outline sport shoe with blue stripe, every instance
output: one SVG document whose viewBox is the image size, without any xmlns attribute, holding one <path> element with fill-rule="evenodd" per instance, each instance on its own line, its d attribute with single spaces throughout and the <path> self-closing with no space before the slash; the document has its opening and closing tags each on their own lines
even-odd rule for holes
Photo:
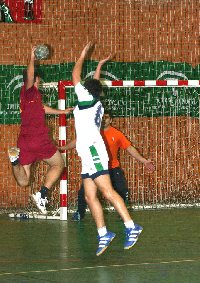
<svg viewBox="0 0 200 283">
<path fill-rule="evenodd" d="M 109 232 L 105 233 L 107 234 L 101 237 L 98 236 L 99 244 L 98 248 L 96 252 L 97 257 L 98 256 L 102 254 L 107 248 L 108 246 L 114 238 L 116 235 L 117 234 L 107 231 Z"/>
<path fill-rule="evenodd" d="M 127 228 L 125 229 L 126 237 L 124 245 L 124 249 L 129 249 L 134 246 L 137 241 L 139 236 L 143 229 L 144 228 L 137 224 L 136 223 L 134 228 Z"/>
<path fill-rule="evenodd" d="M 72 220 L 75 221 L 80 221 L 81 219 L 80 213 L 77 211 L 72 215 Z"/>
<path fill-rule="evenodd" d="M 42 214 L 46 215 L 47 214 L 46 205 L 48 202 L 48 201 L 46 197 L 44 198 L 41 197 L 41 193 L 40 192 L 36 192 L 38 193 L 32 194 L 32 198 L 34 201 L 37 207 L 42 213 Z"/>
</svg>

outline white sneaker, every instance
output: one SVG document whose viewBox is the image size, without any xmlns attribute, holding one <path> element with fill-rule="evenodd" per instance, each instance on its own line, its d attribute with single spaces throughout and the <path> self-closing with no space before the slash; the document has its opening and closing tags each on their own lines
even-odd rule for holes
<svg viewBox="0 0 200 283">
<path fill-rule="evenodd" d="M 12 147 L 8 149 L 8 152 L 9 158 L 11 162 L 15 162 L 19 157 L 20 149 L 16 147 Z"/>
<path fill-rule="evenodd" d="M 32 197 L 35 203 L 38 208 L 42 213 L 43 214 L 47 214 L 47 211 L 45 206 L 48 202 L 47 198 L 45 197 L 46 198 L 41 198 L 41 194 L 42 193 L 38 192 L 34 194 L 33 193 Z"/>
</svg>

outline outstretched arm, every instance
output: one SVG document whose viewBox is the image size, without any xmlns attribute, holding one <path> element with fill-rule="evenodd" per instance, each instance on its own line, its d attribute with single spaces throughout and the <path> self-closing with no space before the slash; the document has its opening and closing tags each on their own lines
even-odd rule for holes
<svg viewBox="0 0 200 283">
<path fill-rule="evenodd" d="M 54 115 L 61 114 L 70 114 L 73 110 L 75 108 L 68 108 L 64 110 L 56 109 L 50 107 L 46 105 L 42 105 L 44 106 L 45 114 L 56 114 Z"/>
<path fill-rule="evenodd" d="M 69 143 L 64 146 L 59 147 L 59 150 L 67 150 L 72 149 L 76 147 L 76 139 L 73 140 L 69 142 Z"/>
<path fill-rule="evenodd" d="M 143 163 L 145 167 L 146 167 L 148 171 L 153 172 L 155 169 L 154 165 L 152 161 L 148 159 L 148 160 L 143 157 L 138 151 L 135 147 L 131 146 L 130 145 L 127 149 L 127 150 L 131 156 L 135 158 L 137 160 Z"/>
<path fill-rule="evenodd" d="M 82 67 L 86 57 L 89 51 L 93 46 L 93 45 L 90 41 L 84 48 L 81 53 L 80 57 L 79 58 L 75 64 L 75 65 L 72 72 L 72 78 L 74 86 L 81 81 L 81 77 Z"/>
<path fill-rule="evenodd" d="M 102 66 L 113 57 L 111 53 L 110 53 L 108 57 L 100 61 L 99 62 L 95 72 L 93 78 L 99 80 L 100 78 L 100 74 Z"/>
<path fill-rule="evenodd" d="M 34 71 L 35 67 L 34 65 L 35 59 L 35 55 L 34 50 L 35 52 L 36 47 L 34 46 L 31 51 L 31 56 L 27 69 L 27 76 L 26 89 L 28 89 L 33 86 L 34 82 Z"/>
</svg>

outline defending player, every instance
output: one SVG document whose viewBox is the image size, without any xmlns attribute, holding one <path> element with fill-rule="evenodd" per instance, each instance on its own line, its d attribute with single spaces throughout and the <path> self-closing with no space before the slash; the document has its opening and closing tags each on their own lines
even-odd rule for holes
<svg viewBox="0 0 200 283">
<path fill-rule="evenodd" d="M 128 200 L 128 185 L 123 171 L 121 167 L 120 168 L 120 163 L 118 159 L 118 154 L 120 149 L 124 149 L 134 158 L 138 161 L 143 163 L 146 168 L 149 172 L 153 172 L 155 169 L 152 161 L 146 159 L 138 152 L 136 148 L 131 145 L 131 143 L 125 136 L 122 132 L 115 128 L 111 126 L 112 121 L 112 117 L 110 111 L 105 111 L 103 116 L 101 128 L 101 134 L 105 143 L 109 158 L 109 172 L 111 180 L 112 185 L 115 190 L 122 197 L 125 202 Z M 84 218 L 85 213 L 87 205 L 85 199 L 84 188 L 83 184 L 82 184 L 78 193 L 78 210 L 74 214 L 72 218 L 73 220 L 78 221 Z M 66 146 L 59 147 L 62 150 L 66 150 L 74 148 L 76 144 L 76 140 L 69 142 Z"/>
<path fill-rule="evenodd" d="M 130 216 L 123 200 L 115 190 L 113 189 L 108 171 L 108 156 L 104 142 L 100 133 L 101 122 L 104 110 L 102 105 L 99 99 L 102 92 L 102 86 L 99 80 L 100 76 L 100 71 L 103 64 L 110 60 L 111 56 L 109 56 L 105 59 L 100 61 L 94 75 L 94 79 L 86 80 L 83 86 L 81 83 L 81 74 L 84 61 L 92 47 L 93 47 L 90 41 L 84 48 L 73 69 L 72 76 L 76 94 L 78 98 L 78 104 L 74 110 L 76 137 L 76 149 L 81 159 L 82 167 L 82 173 L 81 171 L 85 192 L 85 196 L 86 200 L 96 224 L 98 232 L 99 245 L 96 254 L 98 256 L 103 253 L 115 236 L 115 233 L 107 231 L 107 230 L 104 220 L 103 209 L 97 195 L 98 188 L 105 198 L 112 204 L 123 220 L 126 228 L 126 239 L 124 245 L 124 249 L 129 249 L 135 244 L 143 228 L 137 224 L 134 223 Z"/>
<path fill-rule="evenodd" d="M 29 185 L 30 177 L 30 172 L 32 164 L 36 161 L 42 160 L 49 165 L 44 184 L 41 188 L 41 190 L 32 196 L 38 208 L 43 214 L 47 213 L 46 209 L 47 197 L 49 191 L 60 176 L 64 168 L 64 161 L 59 151 L 50 139 L 48 134 L 49 130 L 45 124 L 45 114 L 68 114 L 72 111 L 72 107 L 64 110 L 53 109 L 49 106 L 43 105 L 41 95 L 38 89 L 40 82 L 40 77 L 35 68 L 35 52 L 36 47 L 33 47 L 31 51 L 31 56 L 29 64 L 23 75 L 24 84 L 20 93 L 20 108 L 21 122 L 20 133 L 18 138 L 17 147 L 13 147 L 8 150 L 9 157 L 12 164 L 13 173 L 16 180 L 19 185 L 24 187 Z"/>
</svg>

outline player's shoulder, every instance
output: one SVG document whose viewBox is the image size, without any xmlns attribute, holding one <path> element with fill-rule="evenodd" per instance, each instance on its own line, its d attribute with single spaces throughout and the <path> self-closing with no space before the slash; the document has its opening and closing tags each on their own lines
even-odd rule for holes
<svg viewBox="0 0 200 283">
<path fill-rule="evenodd" d="M 25 85 L 22 85 L 21 90 L 20 88 L 20 93 L 24 92 L 25 90 Z"/>
<path fill-rule="evenodd" d="M 113 126 L 111 130 L 112 132 L 113 137 L 114 136 L 120 141 L 128 140 L 122 131 L 114 127 Z"/>
<path fill-rule="evenodd" d="M 79 87 L 83 87 L 83 83 L 82 85 L 81 81 L 79 81 L 75 83 L 74 86 L 75 88 Z"/>
<path fill-rule="evenodd" d="M 21 87 L 20 92 L 20 96 L 24 96 L 26 92 L 26 85 L 25 84 Z"/>
<path fill-rule="evenodd" d="M 89 92 L 84 86 L 82 82 L 79 82 L 74 86 L 75 92 L 77 95 L 78 96 L 78 100 L 83 98 L 84 101 L 87 98 L 89 98 L 89 100 L 93 100 L 93 97 Z"/>
<path fill-rule="evenodd" d="M 111 131 L 116 134 L 119 135 L 123 135 L 123 133 L 118 129 L 112 126 L 110 126 L 110 131 Z"/>
<path fill-rule="evenodd" d="M 75 91 L 85 91 L 86 90 L 82 82 L 80 81 L 78 82 L 74 85 L 75 89 Z"/>
<path fill-rule="evenodd" d="M 34 92 L 32 91 L 36 92 L 40 92 L 39 91 L 34 85 L 34 84 L 28 88 L 27 87 L 25 83 L 21 88 L 21 92 Z"/>
</svg>

